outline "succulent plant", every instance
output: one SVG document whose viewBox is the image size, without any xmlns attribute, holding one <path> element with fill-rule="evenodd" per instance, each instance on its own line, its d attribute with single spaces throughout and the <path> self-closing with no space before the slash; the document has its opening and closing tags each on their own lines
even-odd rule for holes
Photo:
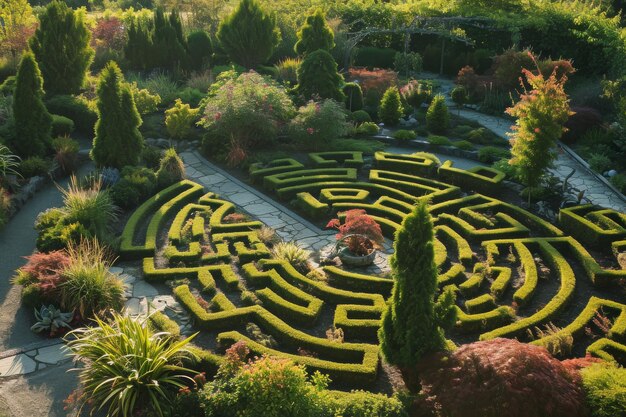
<svg viewBox="0 0 626 417">
<path fill-rule="evenodd" d="M 70 323 L 73 317 L 73 312 L 63 313 L 59 309 L 52 305 L 47 306 L 42 306 L 39 310 L 35 309 L 35 315 L 37 322 L 30 329 L 35 332 L 48 331 L 54 333 L 63 327 L 66 328 L 71 329 Z"/>
</svg>

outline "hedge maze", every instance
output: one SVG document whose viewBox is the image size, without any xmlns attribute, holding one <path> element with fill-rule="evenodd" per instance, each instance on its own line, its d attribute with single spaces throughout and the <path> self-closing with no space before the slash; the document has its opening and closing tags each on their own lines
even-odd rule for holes
<svg viewBox="0 0 626 417">
<path fill-rule="evenodd" d="M 311 154 L 309 160 L 282 159 L 250 167 L 251 181 L 301 211 L 308 218 L 325 222 L 336 214 L 354 208 L 363 208 L 382 226 L 384 234 L 391 239 L 416 200 L 428 199 L 435 224 L 436 263 L 440 269 L 440 287 L 452 286 L 457 293 L 458 322 L 448 336 L 457 343 L 506 337 L 542 345 L 563 358 L 590 354 L 626 364 L 626 308 L 624 292 L 626 270 L 619 267 L 617 257 L 626 250 L 626 214 L 589 205 L 563 209 L 556 225 L 496 197 L 505 175 L 489 168 L 457 169 L 448 161 L 439 167 L 432 161 L 418 156 L 377 153 L 371 162 L 358 152 L 326 152 Z M 145 280 L 156 282 L 173 281 L 175 298 L 190 312 L 196 326 L 221 349 L 244 339 L 255 353 L 284 356 L 329 375 L 334 381 L 357 387 L 375 383 L 380 368 L 376 334 L 385 303 L 394 283 L 390 277 L 368 275 L 334 265 L 324 266 L 314 274 L 302 272 L 285 261 L 274 259 L 271 250 L 256 234 L 262 223 L 251 220 L 228 222 L 228 216 L 236 211 L 235 206 L 189 181 L 183 181 L 160 192 L 137 209 L 128 222 L 122 237 L 121 253 L 124 258 L 142 260 Z M 331 326 L 343 329 L 344 342 L 325 337 Z"/>
</svg>

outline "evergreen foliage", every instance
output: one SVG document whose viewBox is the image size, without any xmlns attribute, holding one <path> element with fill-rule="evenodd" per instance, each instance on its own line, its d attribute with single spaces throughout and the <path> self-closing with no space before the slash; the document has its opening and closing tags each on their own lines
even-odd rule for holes
<svg viewBox="0 0 626 417">
<path fill-rule="evenodd" d="M 13 110 L 16 134 L 8 144 L 14 152 L 24 158 L 44 155 L 51 145 L 52 117 L 48 112 L 42 100 L 43 94 L 43 83 L 42 76 L 34 56 L 31 52 L 26 52 L 23 56 L 17 74 L 13 103 Z"/>
<path fill-rule="evenodd" d="M 391 126 L 396 125 L 402 116 L 403 112 L 403 109 L 398 88 L 394 86 L 386 90 L 381 100 L 379 108 L 379 118 L 384 123 Z"/>
<path fill-rule="evenodd" d="M 217 36 L 224 50 L 234 62 L 247 68 L 254 68 L 267 61 L 280 40 L 280 32 L 276 25 L 275 16 L 268 14 L 261 6 L 257 0 L 242 0 L 232 14 L 225 18 L 220 25 Z"/>
<path fill-rule="evenodd" d="M 523 183 L 530 187 L 537 187 L 546 171 L 551 165 L 556 156 L 555 149 L 556 143 L 566 130 L 564 126 L 571 114 L 568 97 L 563 87 L 568 79 L 567 75 L 557 76 L 556 68 L 547 79 L 540 73 L 534 74 L 528 70 L 524 70 L 526 81 L 532 90 L 523 93 L 519 102 L 511 108 L 507 109 L 507 113 L 517 118 L 515 129 L 511 136 L 512 147 L 511 151 L 512 155 L 511 164 L 516 167 Z"/>
<path fill-rule="evenodd" d="M 327 50 L 320 49 L 309 54 L 304 60 L 298 69 L 297 73 L 298 77 L 298 84 L 296 91 L 307 99 L 316 97 L 323 99 L 329 98 L 341 102 L 345 99 L 344 93 L 342 91 L 343 77 L 337 72 L 337 64 L 331 54 Z"/>
<path fill-rule="evenodd" d="M 185 177 L 185 169 L 182 161 L 173 147 L 165 151 L 160 163 L 157 173 L 157 180 L 159 187 L 164 188 L 184 179 Z"/>
<path fill-rule="evenodd" d="M 174 10 L 166 17 L 163 8 L 157 8 L 154 14 L 153 51 L 152 56 L 154 66 L 167 69 L 175 70 L 185 67 L 186 63 L 186 40 L 182 31 L 182 25 L 178 12 Z"/>
<path fill-rule="evenodd" d="M 55 0 L 48 4 L 45 10 L 40 17 L 40 24 L 30 41 L 30 47 L 40 67 L 47 95 L 78 93 L 84 83 L 86 75 L 95 53 L 90 44 L 91 34 L 83 19 L 83 13 L 79 11 L 74 11 L 63 2 Z"/>
<path fill-rule="evenodd" d="M 342 90 L 346 98 L 345 102 L 346 108 L 352 112 L 358 111 L 363 109 L 363 93 L 361 88 L 359 84 L 353 82 L 349 82 L 344 85 Z"/>
<path fill-rule="evenodd" d="M 130 24 L 127 34 L 128 38 L 124 50 L 125 57 L 132 69 L 144 70 L 150 67 L 151 65 L 150 55 L 153 48 L 152 35 L 152 29 L 146 24 L 142 23 L 142 21 L 133 19 Z"/>
<path fill-rule="evenodd" d="M 417 379 L 414 373 L 414 369 L 420 360 L 426 355 L 446 349 L 447 344 L 442 326 L 447 327 L 453 324 L 456 310 L 454 306 L 455 298 L 453 290 L 446 290 L 436 303 L 435 298 L 438 288 L 437 280 L 438 272 L 435 262 L 433 224 L 426 202 L 422 201 L 416 205 L 412 212 L 404 220 L 395 237 L 394 252 L 390 262 L 395 281 L 391 297 L 382 318 L 382 325 L 379 331 L 379 338 L 383 355 L 388 362 L 399 367 L 409 388 L 416 389 Z"/>
<path fill-rule="evenodd" d="M 187 37 L 187 46 L 189 58 L 189 65 L 190 69 L 198 71 L 203 69 L 209 65 L 212 52 L 212 43 L 208 33 L 202 30 L 198 30 L 190 33 Z"/>
<path fill-rule="evenodd" d="M 439 94 L 434 97 L 428 109 L 426 117 L 426 124 L 429 131 L 435 134 L 445 134 L 449 126 L 450 121 L 450 117 L 444 96 Z"/>
<path fill-rule="evenodd" d="M 143 145 L 143 138 L 138 129 L 142 122 L 141 118 L 136 108 L 133 96 L 129 86 L 125 84 L 123 75 L 116 63 L 110 62 L 102 71 L 98 85 L 97 92 L 98 97 L 97 106 L 99 116 L 95 129 L 95 135 L 91 156 L 98 166 L 122 168 L 127 165 L 135 165 L 138 161 Z"/>
<path fill-rule="evenodd" d="M 294 50 L 298 55 L 305 56 L 319 49 L 323 49 L 330 52 L 335 46 L 333 30 L 328 25 L 323 11 L 319 8 L 307 17 L 305 22 L 297 34 L 298 40 L 295 45 Z"/>
</svg>

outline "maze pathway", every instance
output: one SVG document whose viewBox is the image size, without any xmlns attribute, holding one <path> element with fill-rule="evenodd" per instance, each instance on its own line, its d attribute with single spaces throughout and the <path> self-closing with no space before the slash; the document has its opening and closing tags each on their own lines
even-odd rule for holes
<svg viewBox="0 0 626 417">
<path fill-rule="evenodd" d="M 364 169 L 363 155 L 353 152 L 312 154 L 309 163 L 286 160 L 251 167 L 251 180 L 285 202 L 293 204 L 309 221 L 254 189 L 205 164 L 195 155 L 184 155 L 194 181 L 185 180 L 162 191 L 137 209 L 128 221 L 122 239 L 122 257 L 141 261 L 144 279 L 150 282 L 174 281 L 174 296 L 193 318 L 195 328 L 202 332 L 206 347 L 222 349 L 243 339 L 255 353 L 283 356 L 330 375 L 334 381 L 356 387 L 375 383 L 380 366 L 376 334 L 384 305 L 394 283 L 389 277 L 352 272 L 337 266 L 323 266 L 324 279 L 298 270 L 285 261 L 277 260 L 255 232 L 265 223 L 277 228 L 284 238 L 319 248 L 333 240 L 332 234 L 322 233 L 312 221 L 324 221 L 350 208 L 362 208 L 378 221 L 390 240 L 416 201 L 428 198 L 436 232 L 436 262 L 440 269 L 439 286 L 452 286 L 457 293 L 458 322 L 448 336 L 457 343 L 507 337 L 545 346 L 563 357 L 591 354 L 626 364 L 626 307 L 623 289 L 626 271 L 619 268 L 615 255 L 626 251 L 626 215 L 591 205 L 562 210 L 556 225 L 495 197 L 504 176 L 490 169 L 460 170 L 447 163 L 438 169 L 430 161 L 408 155 L 376 154 L 371 169 Z M 226 220 L 239 206 L 255 218 L 236 224 Z M 343 343 L 326 338 L 325 331 L 332 326 L 343 329 L 345 337 Z"/>
</svg>

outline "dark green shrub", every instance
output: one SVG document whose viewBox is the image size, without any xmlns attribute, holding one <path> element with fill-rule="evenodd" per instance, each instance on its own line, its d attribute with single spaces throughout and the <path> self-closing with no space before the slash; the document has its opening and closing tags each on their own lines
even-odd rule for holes
<svg viewBox="0 0 626 417">
<path fill-rule="evenodd" d="M 49 3 L 44 11 L 39 17 L 39 25 L 34 35 L 30 38 L 29 45 L 40 66 L 44 81 L 45 90 L 48 95 L 63 94 L 76 94 L 82 88 L 88 69 L 94 57 L 94 50 L 90 47 L 91 33 L 84 22 L 82 13 L 74 11 L 63 2 L 56 0 Z"/>
<path fill-rule="evenodd" d="M 267 13 L 256 0 L 241 0 L 235 10 L 221 22 L 217 36 L 223 49 L 234 62 L 247 68 L 255 68 L 260 64 L 265 63 L 270 56 L 280 40 L 280 32 L 277 27 L 275 17 Z"/>
<path fill-rule="evenodd" d="M 458 141 L 452 142 L 452 146 L 454 146 L 456 148 L 463 150 L 473 150 L 474 148 L 473 144 L 471 142 L 464 140 L 460 140 L 462 141 Z"/>
<path fill-rule="evenodd" d="M 346 98 L 345 101 L 346 108 L 350 111 L 354 112 L 363 110 L 363 95 L 362 90 L 359 84 L 352 82 L 345 84 L 342 90 Z"/>
<path fill-rule="evenodd" d="M 407 53 L 397 52 L 394 57 L 394 69 L 399 73 L 407 76 L 412 73 L 418 73 L 422 71 L 423 67 L 423 62 L 422 58 L 420 54 L 416 52 L 411 52 Z"/>
<path fill-rule="evenodd" d="M 332 30 L 328 25 L 323 9 L 319 8 L 308 15 L 304 23 L 297 33 L 298 40 L 293 48 L 298 55 L 305 56 L 320 49 L 328 51 L 332 50 L 335 46 L 334 38 L 334 34 Z"/>
<path fill-rule="evenodd" d="M 304 59 L 297 72 L 298 78 L 298 84 L 296 88 L 297 93 L 301 95 L 306 99 L 310 99 L 314 97 L 318 97 L 323 99 L 328 98 L 333 99 L 339 102 L 343 102 L 345 97 L 342 91 L 343 77 L 337 72 L 337 64 L 331 54 L 325 50 L 321 49 L 311 53 Z"/>
<path fill-rule="evenodd" d="M 384 94 L 380 103 L 378 114 L 381 121 L 387 125 L 392 126 L 396 125 L 402 116 L 403 110 L 399 90 L 395 86 L 387 89 Z"/>
<path fill-rule="evenodd" d="M 358 390 L 343 394 L 334 396 L 334 404 L 335 414 L 344 417 L 409 417 L 401 401 L 396 397 L 391 397 L 381 394 L 376 394 L 365 391 Z"/>
<path fill-rule="evenodd" d="M 15 135 L 7 145 L 21 157 L 38 156 L 43 156 L 50 150 L 52 119 L 42 100 L 43 94 L 43 80 L 33 53 L 27 52 L 23 56 L 18 69 L 15 92 L 13 98 L 13 112 L 15 123 Z"/>
<path fill-rule="evenodd" d="M 52 136 L 54 137 L 65 136 L 69 136 L 74 130 L 74 122 L 70 119 L 66 117 L 52 114 Z"/>
<path fill-rule="evenodd" d="M 121 175 L 121 179 L 114 185 L 110 189 L 111 197 L 115 205 L 127 209 L 133 208 L 154 194 L 157 188 L 157 178 L 155 172 L 148 168 L 136 167 L 127 166 L 123 168 Z"/>
<path fill-rule="evenodd" d="M 82 97 L 76 97 L 68 95 L 57 95 L 46 100 L 46 106 L 51 113 L 69 118 L 73 121 L 77 130 L 84 134 L 92 135 L 94 131 L 94 127 L 98 117 L 95 108 L 95 104 Z"/>
<path fill-rule="evenodd" d="M 134 102 L 130 89 L 124 80 L 121 70 L 115 63 L 111 61 L 101 73 L 97 91 L 98 95 L 98 110 L 99 118 L 95 128 L 96 134 L 91 152 L 92 157 L 98 166 L 113 167 L 120 168 L 127 165 L 133 165 L 137 163 L 143 146 L 143 138 L 138 129 L 142 121 Z"/>
<path fill-rule="evenodd" d="M 434 98 L 428 109 L 426 117 L 426 124 L 429 131 L 436 134 L 445 134 L 450 124 L 450 118 L 447 106 L 445 102 L 445 97 L 442 95 L 436 95 Z"/>
<path fill-rule="evenodd" d="M 6 78 L 2 84 L 0 84 L 0 94 L 8 95 L 12 95 L 14 92 L 16 84 L 16 77 L 17 76 L 13 75 Z"/>
<path fill-rule="evenodd" d="M 495 142 L 500 141 L 504 142 L 504 139 L 501 139 L 492 132 L 485 128 L 481 127 L 480 128 L 474 129 L 467 133 L 466 138 L 469 141 L 476 144 L 490 144 Z"/>
<path fill-rule="evenodd" d="M 52 227 L 42 230 L 37 237 L 36 246 L 39 251 L 44 252 L 65 249 L 70 243 L 78 243 L 85 239 L 89 239 L 93 237 L 91 233 L 82 225 L 78 222 L 68 223 L 62 221 Z"/>
<path fill-rule="evenodd" d="M 590 168 L 596 172 L 601 173 L 601 174 L 611 169 L 614 165 L 610 158 L 607 155 L 599 153 L 592 153 L 589 158 L 588 161 Z"/>
<path fill-rule="evenodd" d="M 463 86 L 457 85 L 450 93 L 451 98 L 453 101 L 459 108 L 463 106 L 469 99 L 468 93 L 466 88 Z"/>
<path fill-rule="evenodd" d="M 178 92 L 179 98 L 183 103 L 188 104 L 192 107 L 198 107 L 200 103 L 206 96 L 206 94 L 199 90 L 191 87 L 186 87 Z"/>
<path fill-rule="evenodd" d="M 22 290 L 21 299 L 23 304 L 30 307 L 36 308 L 40 307 L 45 299 L 43 292 L 40 286 L 32 284 L 25 286 Z"/>
<path fill-rule="evenodd" d="M 141 153 L 141 159 L 145 165 L 149 168 L 154 169 L 158 169 L 162 155 L 162 150 L 154 146 L 145 146 Z"/>
<path fill-rule="evenodd" d="M 378 125 L 372 122 L 365 122 L 361 124 L 356 128 L 356 133 L 359 135 L 374 135 L 378 134 L 380 130 Z"/>
<path fill-rule="evenodd" d="M 394 62 L 397 51 L 389 48 L 382 48 L 366 46 L 366 47 L 357 48 L 354 65 L 370 68 L 394 68 Z"/>
<path fill-rule="evenodd" d="M 51 165 L 51 161 L 44 159 L 40 157 L 35 156 L 22 160 L 22 161 L 19 167 L 19 172 L 24 178 L 28 178 L 36 176 L 47 176 L 52 164 Z"/>
<path fill-rule="evenodd" d="M 626 174 L 618 174 L 610 178 L 610 181 L 621 193 L 626 195 Z"/>
<path fill-rule="evenodd" d="M 393 133 L 393 135 L 394 139 L 402 141 L 407 141 L 416 139 L 417 135 L 413 131 L 409 130 L 405 130 L 401 129 Z"/>
<path fill-rule="evenodd" d="M 350 120 L 354 122 L 357 125 L 361 124 L 365 122 L 371 122 L 372 120 L 370 114 L 363 110 L 358 110 L 350 114 Z"/>
<path fill-rule="evenodd" d="M 491 146 L 485 146 L 479 150 L 478 155 L 479 160 L 484 163 L 492 163 L 501 159 L 506 158 L 510 158 L 511 155 L 509 150 L 503 148 Z"/>
<path fill-rule="evenodd" d="M 465 138 L 466 140 L 467 136 L 475 129 L 473 127 L 465 124 L 461 124 L 456 126 L 452 129 L 452 134 L 458 137 Z"/>
<path fill-rule="evenodd" d="M 164 188 L 184 179 L 185 175 L 185 169 L 182 161 L 174 149 L 170 148 L 164 152 L 164 154 L 160 162 L 160 166 L 156 174 L 157 178 L 157 182 L 160 188 Z"/>
<path fill-rule="evenodd" d="M 190 69 L 198 71 L 210 66 L 210 58 L 212 54 L 212 43 L 209 34 L 201 29 L 190 33 L 187 37 L 187 47 Z"/>
<path fill-rule="evenodd" d="M 434 135 L 430 135 L 427 137 L 427 141 L 431 144 L 437 146 L 451 146 L 452 144 L 451 140 L 448 138 L 444 136 Z"/>
</svg>

